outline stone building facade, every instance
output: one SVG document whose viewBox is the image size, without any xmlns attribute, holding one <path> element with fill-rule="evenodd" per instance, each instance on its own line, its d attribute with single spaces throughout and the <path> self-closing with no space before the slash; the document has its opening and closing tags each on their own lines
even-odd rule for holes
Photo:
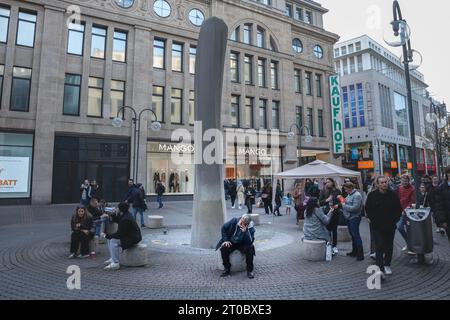
<svg viewBox="0 0 450 320">
<path fill-rule="evenodd" d="M 0 203 L 65 203 L 79 201 L 80 185 L 85 178 L 96 179 L 106 200 L 113 201 L 123 200 L 128 178 L 136 171 L 137 181 L 143 183 L 149 194 L 153 193 L 155 179 L 163 179 L 169 194 L 193 194 L 193 165 L 177 166 L 170 161 L 170 152 L 175 147 L 170 136 L 175 129 L 185 129 L 192 133 L 195 110 L 194 91 L 195 53 L 200 26 L 203 20 L 214 15 L 223 19 L 229 28 L 229 35 L 222 104 L 222 122 L 224 131 L 240 128 L 254 128 L 258 135 L 261 130 L 272 132 L 279 130 L 280 146 L 262 152 L 270 159 L 264 164 L 244 165 L 230 164 L 225 167 L 225 178 L 269 178 L 272 172 L 297 166 L 296 141 L 288 141 L 286 137 L 293 123 L 308 126 L 313 137 L 312 143 L 303 142 L 303 157 L 335 161 L 331 153 L 330 110 L 328 76 L 334 73 L 333 46 L 339 37 L 323 29 L 323 15 L 328 11 L 314 1 L 252 0 L 183 1 L 179 0 L 59 0 L 36 0 L 22 1 L 0 0 L 0 75 L 1 79 L 0 138 L 0 158 L 9 170 L 9 179 L 20 181 L 20 187 L 10 186 L 0 191 Z M 139 122 L 139 139 L 135 139 L 131 110 L 126 109 L 122 128 L 113 127 L 111 123 L 121 105 L 132 106 L 138 113 L 151 106 L 163 126 L 157 133 L 148 128 L 154 117 L 151 112 L 143 112 Z M 225 149 L 234 156 L 240 151 L 231 144 Z M 139 164 L 135 171 L 133 158 L 136 150 Z M 23 173 L 17 180 L 13 171 Z M 186 148 L 194 152 L 193 146 L 188 144 Z"/>
</svg>

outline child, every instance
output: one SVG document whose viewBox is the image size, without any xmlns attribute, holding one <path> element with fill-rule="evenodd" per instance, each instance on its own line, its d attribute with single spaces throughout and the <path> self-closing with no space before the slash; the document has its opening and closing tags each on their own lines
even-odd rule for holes
<svg viewBox="0 0 450 320">
<path fill-rule="evenodd" d="M 291 209 L 293 206 L 293 199 L 291 194 L 289 193 L 285 196 L 283 197 L 284 205 L 286 205 L 286 215 L 290 215 L 291 213 Z"/>
</svg>

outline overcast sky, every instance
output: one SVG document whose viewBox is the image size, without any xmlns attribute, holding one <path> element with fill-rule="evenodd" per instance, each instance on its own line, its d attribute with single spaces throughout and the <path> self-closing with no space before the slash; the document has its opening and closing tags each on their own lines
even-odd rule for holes
<svg viewBox="0 0 450 320">
<path fill-rule="evenodd" d="M 429 86 L 428 90 L 434 98 L 440 101 L 445 100 L 450 111 L 450 81 L 448 80 L 450 69 L 450 19 L 448 15 L 450 11 L 450 0 L 399 0 L 403 16 L 407 21 L 412 31 L 411 42 L 413 49 L 420 51 L 423 56 L 423 63 L 419 70 L 425 77 L 425 81 Z M 383 37 L 387 40 L 394 40 L 390 23 L 393 19 L 392 6 L 393 0 L 315 0 L 330 11 L 324 17 L 325 29 L 338 34 L 344 41 L 365 34 L 369 35 L 382 45 L 389 47 L 383 42 Z M 401 55 L 401 48 L 388 48 L 399 56 Z M 419 62 L 420 58 L 416 57 L 414 64 Z"/>
</svg>

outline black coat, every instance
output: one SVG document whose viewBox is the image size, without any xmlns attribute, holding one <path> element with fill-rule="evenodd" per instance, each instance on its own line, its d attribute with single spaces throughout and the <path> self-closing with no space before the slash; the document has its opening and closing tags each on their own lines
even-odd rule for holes
<svg viewBox="0 0 450 320">
<path fill-rule="evenodd" d="M 71 230 L 74 232 L 79 232 L 85 230 L 90 231 L 88 232 L 92 235 L 95 231 L 93 224 L 93 220 L 91 216 L 88 215 L 85 220 L 80 222 L 78 221 L 77 216 L 77 214 L 74 214 L 71 219 Z M 76 227 L 76 226 L 79 222 L 80 224 L 80 227 Z"/>
<path fill-rule="evenodd" d="M 325 188 L 321 193 L 319 199 L 319 204 L 322 208 L 325 213 L 328 213 L 330 210 L 330 203 L 326 201 L 329 196 L 332 196 L 331 205 L 339 205 L 340 201 L 338 200 L 338 196 L 342 194 L 341 193 L 337 188 L 330 191 L 329 191 Z M 327 229 L 331 231 L 336 229 L 339 224 L 339 221 L 342 214 L 342 210 L 340 206 L 337 210 L 335 210 L 331 218 L 329 224 L 325 227 L 327 227 Z"/>
<path fill-rule="evenodd" d="M 118 222 L 118 230 L 115 234 L 108 235 L 108 238 L 120 239 L 122 249 L 125 250 L 135 245 L 141 241 L 142 237 L 140 229 L 135 220 L 132 216 L 130 212 L 126 212 L 120 217 L 113 219 L 113 221 Z"/>
<path fill-rule="evenodd" d="M 445 223 L 449 224 L 450 222 L 450 187 L 446 181 L 442 184 L 441 184 L 436 195 L 436 211 L 435 216 L 436 224 L 438 225 L 442 225 L 440 224 Z"/>
<path fill-rule="evenodd" d="M 221 231 L 222 236 L 221 240 L 217 243 L 216 250 L 217 250 L 221 247 L 223 243 L 228 241 L 233 243 L 233 237 L 241 233 L 242 233 L 238 225 L 240 218 L 233 218 L 222 226 Z M 253 244 L 254 240 L 255 228 L 253 227 L 253 223 L 251 223 L 244 234 L 242 234 L 241 239 L 241 244 L 248 245 Z"/>
<path fill-rule="evenodd" d="M 88 206 L 86 208 L 87 212 L 91 215 L 93 220 L 95 221 L 100 219 L 101 215 L 103 214 L 100 208 L 96 207 L 98 208 L 92 207 L 89 203 Z"/>
<path fill-rule="evenodd" d="M 394 230 L 396 227 L 396 225 L 400 218 L 403 210 L 398 196 L 395 192 L 389 190 L 384 194 L 378 190 L 369 193 L 366 203 L 365 208 L 367 216 L 370 220 L 372 227 L 378 230 Z"/>
</svg>

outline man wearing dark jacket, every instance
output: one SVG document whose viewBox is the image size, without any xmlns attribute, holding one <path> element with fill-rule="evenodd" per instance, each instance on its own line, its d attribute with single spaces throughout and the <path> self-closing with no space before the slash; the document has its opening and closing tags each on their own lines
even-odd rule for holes
<svg viewBox="0 0 450 320">
<path fill-rule="evenodd" d="M 216 247 L 216 250 L 220 249 L 225 270 L 221 276 L 224 277 L 231 275 L 230 269 L 231 267 L 229 255 L 235 250 L 238 250 L 246 256 L 247 275 L 249 279 L 254 279 L 253 268 L 253 257 L 255 254 L 255 249 L 253 243 L 255 230 L 251 221 L 251 217 L 249 214 L 245 214 L 240 218 L 234 218 L 223 225 L 221 230 L 222 236 Z"/>
<path fill-rule="evenodd" d="M 119 259 L 119 245 L 124 250 L 131 248 L 142 240 L 140 229 L 135 220 L 129 211 L 129 203 L 120 203 L 118 207 L 119 211 L 113 219 L 113 221 L 118 223 L 118 229 L 116 233 L 106 235 L 105 238 L 108 239 L 108 248 L 111 258 L 104 263 L 108 265 L 103 269 L 108 270 L 116 270 L 120 268 Z"/>
<path fill-rule="evenodd" d="M 439 186 L 438 191 L 436 197 L 436 214 L 435 219 L 437 225 L 445 230 L 448 238 L 450 242 L 450 231 L 449 227 L 450 221 L 450 167 L 445 170 L 446 180 Z"/>
<path fill-rule="evenodd" d="M 390 190 L 387 179 L 381 175 L 377 180 L 378 189 L 369 193 L 366 203 L 366 213 L 371 225 L 373 238 L 376 250 L 376 263 L 382 272 L 389 275 L 392 274 L 391 265 L 393 250 L 393 245 L 397 222 L 399 221 L 403 210 L 399 198 L 396 193 Z"/>
</svg>

